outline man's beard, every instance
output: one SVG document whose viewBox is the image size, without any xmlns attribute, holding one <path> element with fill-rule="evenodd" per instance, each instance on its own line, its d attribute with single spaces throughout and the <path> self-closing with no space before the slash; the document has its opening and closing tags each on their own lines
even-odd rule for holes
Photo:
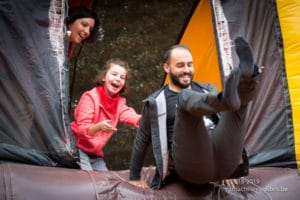
<svg viewBox="0 0 300 200">
<path fill-rule="evenodd" d="M 189 82 L 187 83 L 181 83 L 179 79 L 180 74 L 179 76 L 174 75 L 171 71 L 169 74 L 171 80 L 173 84 L 182 89 L 188 88 L 191 85 L 191 81 Z M 190 75 L 191 80 L 194 79 L 193 78 L 193 74 L 189 73 L 186 73 L 181 75 Z"/>
</svg>

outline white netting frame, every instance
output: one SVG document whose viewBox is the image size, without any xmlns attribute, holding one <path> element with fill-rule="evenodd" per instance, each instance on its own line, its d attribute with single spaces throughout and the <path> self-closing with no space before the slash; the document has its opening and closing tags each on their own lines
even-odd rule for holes
<svg viewBox="0 0 300 200">
<path fill-rule="evenodd" d="M 212 0 L 212 4 L 214 9 L 214 14 L 216 22 L 216 27 L 217 35 L 219 43 L 221 60 L 222 63 L 224 76 L 227 77 L 232 69 L 233 67 L 233 61 L 231 48 L 232 46 L 232 41 L 230 40 L 230 36 L 229 32 L 228 23 L 223 11 L 223 9 L 220 0 Z"/>
<path fill-rule="evenodd" d="M 59 75 L 60 99 L 62 115 L 65 140 L 65 145 L 63 149 L 72 154 L 74 153 L 71 147 L 71 139 L 69 135 L 71 132 L 69 124 L 68 126 L 69 121 L 67 109 L 67 103 L 68 101 L 66 93 L 68 90 L 65 78 L 66 78 L 66 74 L 68 70 L 68 66 L 66 64 L 66 52 L 65 48 L 67 48 L 65 44 L 66 31 L 65 20 L 67 15 L 66 10 L 67 3 L 63 0 L 51 0 L 50 4 L 49 13 L 49 35 L 52 53 L 53 53 L 53 57 L 56 57 L 58 66 L 57 67 L 59 71 L 58 75 Z"/>
<path fill-rule="evenodd" d="M 62 69 L 64 68 L 64 64 L 66 57 L 65 53 L 64 40 L 64 30 L 65 8 L 65 4 L 64 0 L 51 0 L 49 12 L 49 33 L 51 45 L 54 55 L 58 60 L 59 68 Z"/>
</svg>

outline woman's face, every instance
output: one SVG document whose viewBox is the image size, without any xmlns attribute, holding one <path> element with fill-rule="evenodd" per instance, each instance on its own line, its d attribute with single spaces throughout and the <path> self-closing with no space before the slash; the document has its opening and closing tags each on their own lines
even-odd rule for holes
<svg viewBox="0 0 300 200">
<path fill-rule="evenodd" d="M 90 35 L 90 34 L 93 29 L 95 24 L 95 20 L 92 18 L 80 18 L 76 20 L 73 23 L 69 24 L 68 29 L 70 32 L 68 35 L 68 42 L 72 42 L 76 44 L 81 44 L 83 40 L 87 39 Z"/>
<path fill-rule="evenodd" d="M 125 84 L 127 72 L 125 68 L 119 65 L 115 64 L 112 63 L 111 66 L 107 72 L 105 77 L 103 81 L 104 81 L 104 87 L 106 92 L 109 96 L 113 96 L 117 94 L 121 91 Z"/>
</svg>

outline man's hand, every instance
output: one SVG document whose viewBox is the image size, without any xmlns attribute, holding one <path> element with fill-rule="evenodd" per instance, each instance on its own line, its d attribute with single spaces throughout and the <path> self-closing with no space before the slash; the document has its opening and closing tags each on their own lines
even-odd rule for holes
<svg viewBox="0 0 300 200">
<path fill-rule="evenodd" d="M 226 180 L 222 180 L 221 183 L 222 185 L 227 186 L 230 188 L 235 188 L 238 183 L 238 179 L 224 179 Z"/>
<path fill-rule="evenodd" d="M 135 186 L 138 187 L 142 188 L 143 189 L 149 189 L 149 187 L 145 181 L 141 180 L 136 180 L 134 181 L 129 181 L 130 184 Z"/>
</svg>

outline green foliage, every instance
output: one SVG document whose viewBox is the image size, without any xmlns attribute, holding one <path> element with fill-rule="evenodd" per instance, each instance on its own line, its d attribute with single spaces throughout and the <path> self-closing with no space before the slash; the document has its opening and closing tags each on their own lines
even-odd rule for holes
<svg viewBox="0 0 300 200">
<path fill-rule="evenodd" d="M 160 88 L 164 78 L 164 73 L 162 67 L 162 58 L 164 53 L 168 47 L 178 42 L 180 35 L 189 16 L 194 2 L 194 0 L 175 0 L 171 1 L 161 0 L 150 0 L 146 1 L 136 0 L 107 0 L 98 2 L 95 9 L 100 19 L 101 23 L 100 36 L 96 43 L 90 44 L 84 44 L 80 55 L 77 62 L 76 78 L 74 82 L 74 88 L 72 98 L 73 109 L 83 92 L 94 87 L 93 80 L 100 69 L 109 58 L 118 57 L 127 60 L 131 69 L 130 92 L 126 97 L 129 106 L 134 107 L 140 114 L 142 106 L 142 100 L 155 91 Z M 118 133 L 114 135 L 109 143 L 105 148 L 105 159 L 110 169 L 117 170 L 128 169 L 130 156 L 134 138 L 136 131 L 132 128 L 121 124 L 118 128 Z M 153 164 L 151 148 L 145 162 L 145 166 Z M 74 58 L 72 58 L 70 63 L 70 75 L 72 75 L 74 67 Z M 77 53 L 75 49 L 74 55 Z M 73 116 L 71 113 L 71 120 Z"/>
</svg>

